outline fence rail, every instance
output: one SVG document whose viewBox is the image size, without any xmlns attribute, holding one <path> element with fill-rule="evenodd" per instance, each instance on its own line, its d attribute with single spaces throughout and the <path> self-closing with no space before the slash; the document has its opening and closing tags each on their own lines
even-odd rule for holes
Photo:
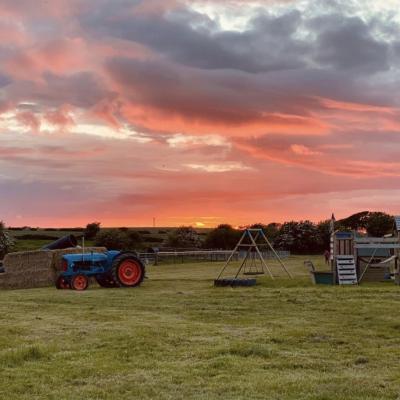
<svg viewBox="0 0 400 400">
<path fill-rule="evenodd" d="M 140 253 L 140 258 L 149 264 L 158 265 L 160 262 L 165 263 L 182 263 L 191 261 L 192 262 L 199 262 L 203 261 L 214 262 L 226 261 L 233 251 L 217 250 L 200 250 L 198 251 L 172 251 L 149 253 Z M 246 251 L 238 251 L 234 254 L 233 259 L 238 261 L 245 257 Z M 263 251 L 262 254 L 265 259 L 270 259 L 275 257 L 272 251 Z M 286 258 L 290 256 L 290 251 L 276 251 L 280 258 Z"/>
</svg>

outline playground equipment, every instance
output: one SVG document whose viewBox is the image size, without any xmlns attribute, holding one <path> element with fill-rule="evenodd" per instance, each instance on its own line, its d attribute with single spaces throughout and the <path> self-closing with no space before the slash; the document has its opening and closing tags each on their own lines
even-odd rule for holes
<svg viewBox="0 0 400 400">
<path fill-rule="evenodd" d="M 62 256 L 62 266 L 63 271 L 56 280 L 56 287 L 59 289 L 72 289 L 81 291 L 87 289 L 89 285 L 89 278 L 94 277 L 99 285 L 103 287 L 135 287 L 140 285 L 144 278 L 145 272 L 145 267 L 141 260 L 137 257 L 136 253 L 131 252 L 107 251 L 103 253 L 69 254 Z"/>
<path fill-rule="evenodd" d="M 244 275 L 261 275 L 265 274 L 264 267 L 260 258 L 256 252 L 253 248 L 248 255 L 249 256 L 244 259 L 243 274 Z"/>
<path fill-rule="evenodd" d="M 252 286 L 256 284 L 256 278 L 245 278 L 241 275 L 259 275 L 264 274 L 266 270 L 273 280 L 274 278 L 272 272 L 268 266 L 263 255 L 262 250 L 266 248 L 270 250 L 279 263 L 281 267 L 290 278 L 293 278 L 281 259 L 265 235 L 262 229 L 246 229 L 225 263 L 218 276 L 214 281 L 214 286 Z M 238 251 L 245 249 L 245 255 L 236 272 L 233 277 L 224 277 L 224 273 L 233 260 Z"/>
<path fill-rule="evenodd" d="M 396 220 L 393 235 L 379 238 L 375 237 L 362 237 L 353 232 L 345 232 L 333 231 L 331 235 L 331 269 L 334 277 L 333 282 L 343 285 L 348 284 L 357 284 L 363 282 L 375 282 L 389 280 L 393 277 L 396 283 L 399 283 L 399 267 L 398 262 L 400 255 L 400 216 L 394 218 Z"/>
<path fill-rule="evenodd" d="M 323 284 L 332 285 L 333 283 L 333 276 L 332 272 L 324 271 L 317 271 L 312 261 L 308 260 L 307 260 L 305 261 L 304 262 L 304 266 L 309 270 L 312 280 L 313 284 Z"/>
</svg>

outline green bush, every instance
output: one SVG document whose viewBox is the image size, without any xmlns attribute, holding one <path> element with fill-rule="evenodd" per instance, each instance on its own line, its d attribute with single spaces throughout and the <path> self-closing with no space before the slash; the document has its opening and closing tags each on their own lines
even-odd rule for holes
<svg viewBox="0 0 400 400">
<path fill-rule="evenodd" d="M 278 235 L 274 243 L 275 247 L 282 250 L 288 250 L 295 254 L 315 254 L 324 250 L 324 244 L 320 232 L 316 224 L 315 224 L 307 220 L 305 221 L 295 221 L 285 222 L 281 227 Z"/>
<path fill-rule="evenodd" d="M 15 243 L 13 239 L 10 235 L 5 229 L 5 226 L 3 222 L 4 221 L 0 221 L 0 259 L 2 259 L 13 247 Z"/>
<path fill-rule="evenodd" d="M 230 224 L 222 224 L 207 234 L 204 246 L 205 248 L 214 249 L 218 249 L 229 250 L 234 248 L 240 238 L 242 232 L 233 228 Z"/>
<path fill-rule="evenodd" d="M 155 237 L 146 237 L 145 240 L 146 242 L 151 243 L 160 243 L 164 242 L 164 239 Z"/>
<path fill-rule="evenodd" d="M 202 242 L 197 232 L 193 227 L 189 226 L 182 226 L 177 229 L 171 232 L 168 236 L 166 245 L 167 247 L 180 248 L 198 248 L 202 246 Z"/>
<path fill-rule="evenodd" d="M 84 235 L 87 240 L 91 240 L 94 239 L 99 232 L 101 223 L 99 222 L 88 223 L 84 231 Z"/>
<path fill-rule="evenodd" d="M 132 250 L 136 249 L 140 247 L 142 243 L 142 239 L 138 232 L 132 231 L 123 231 L 115 229 L 111 229 L 107 230 L 101 230 L 96 236 L 94 242 L 95 246 L 103 246 L 110 250 Z"/>
</svg>

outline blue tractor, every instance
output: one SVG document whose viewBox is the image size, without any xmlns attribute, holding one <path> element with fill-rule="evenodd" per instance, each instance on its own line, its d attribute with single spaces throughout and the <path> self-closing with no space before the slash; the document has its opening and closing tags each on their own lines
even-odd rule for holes
<svg viewBox="0 0 400 400">
<path fill-rule="evenodd" d="M 107 251 L 103 253 L 97 253 L 67 254 L 62 257 L 62 271 L 56 281 L 56 287 L 59 289 L 72 289 L 81 291 L 87 289 L 89 285 L 89 278 L 94 277 L 100 286 L 109 288 L 114 287 L 135 287 L 140 285 L 144 278 L 145 274 L 145 266 L 135 252 Z"/>
</svg>

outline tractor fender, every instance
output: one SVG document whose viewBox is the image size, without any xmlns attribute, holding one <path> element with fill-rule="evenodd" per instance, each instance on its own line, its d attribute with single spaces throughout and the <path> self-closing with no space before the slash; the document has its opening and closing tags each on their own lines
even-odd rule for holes
<svg viewBox="0 0 400 400">
<path fill-rule="evenodd" d="M 121 253 L 121 251 L 111 250 L 104 252 L 105 256 L 106 254 L 107 260 L 107 265 L 110 267 L 112 264 L 115 258 L 119 256 Z"/>
</svg>

